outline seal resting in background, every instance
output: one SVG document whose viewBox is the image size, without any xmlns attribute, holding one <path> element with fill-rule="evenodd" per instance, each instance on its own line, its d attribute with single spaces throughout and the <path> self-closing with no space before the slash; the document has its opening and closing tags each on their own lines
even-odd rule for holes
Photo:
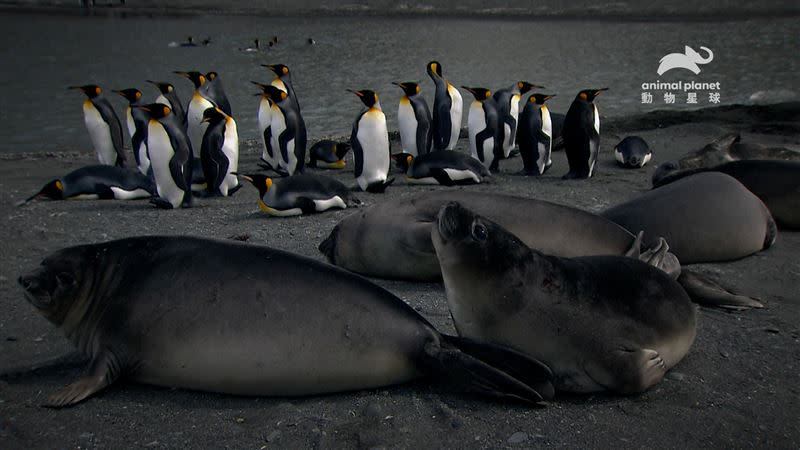
<svg viewBox="0 0 800 450">
<path fill-rule="evenodd" d="M 466 209 L 457 203 L 449 203 L 439 212 L 436 226 L 430 231 L 441 267 L 449 306 L 456 328 L 461 336 L 493 342 L 515 348 L 548 364 L 553 372 L 556 390 L 585 393 L 605 390 L 626 394 L 642 392 L 660 381 L 666 372 L 688 353 L 696 334 L 695 308 L 681 286 L 662 271 L 635 259 L 617 256 L 562 258 L 547 255 L 531 249 L 515 236 L 497 224 Z"/>
<path fill-rule="evenodd" d="M 143 383 L 232 394 L 291 396 L 364 389 L 405 382 L 426 375 L 442 376 L 451 384 L 467 390 L 536 402 L 553 394 L 548 368 L 513 350 L 440 334 L 430 324 L 398 297 L 360 277 L 318 261 L 265 247 L 188 237 L 136 237 L 98 244 L 70 247 L 50 255 L 34 270 L 18 279 L 28 300 L 50 321 L 60 328 L 90 363 L 86 374 L 49 398 L 46 405 L 54 407 L 72 406 L 124 376 Z"/>
</svg>

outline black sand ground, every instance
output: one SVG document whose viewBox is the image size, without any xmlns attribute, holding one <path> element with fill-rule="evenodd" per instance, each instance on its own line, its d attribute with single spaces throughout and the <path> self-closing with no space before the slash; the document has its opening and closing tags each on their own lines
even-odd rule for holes
<svg viewBox="0 0 800 450">
<path fill-rule="evenodd" d="M 448 392 L 446 387 L 422 381 L 410 385 L 308 398 L 247 398 L 163 388 L 120 382 L 84 403 L 62 411 L 39 407 L 47 396 L 78 376 L 81 370 L 74 365 L 0 378 L 0 448 L 93 448 L 168 447 L 301 448 L 314 447 L 421 448 L 530 447 L 553 446 L 572 448 L 730 448 L 737 447 L 798 448 L 800 441 L 800 232 L 781 232 L 774 247 L 740 261 L 694 267 L 736 290 L 762 298 L 766 309 L 734 313 L 701 308 L 697 340 L 689 355 L 658 385 L 642 395 L 625 397 L 607 395 L 559 396 L 542 409 Z M 25 301 L 15 279 L 54 250 L 71 245 L 145 234 L 185 234 L 224 238 L 247 235 L 251 244 L 270 245 L 323 260 L 315 247 L 350 210 L 286 219 L 267 218 L 256 208 L 256 190 L 248 186 L 231 199 L 199 200 L 192 210 L 158 211 L 145 201 L 40 202 L 17 208 L 14 203 L 36 191 L 48 179 L 94 161 L 87 151 L 70 154 L 6 157 L 0 163 L 0 212 L 4 226 L 0 258 L 0 372 L 70 353 L 69 343 Z M 521 166 L 520 158 L 502 163 L 503 172 L 493 184 L 463 188 L 517 194 L 555 201 L 594 211 L 629 199 L 648 189 L 652 167 L 732 130 L 741 131 L 745 139 L 799 147 L 799 104 L 780 107 L 727 108 L 688 114 L 661 114 L 604 122 L 601 159 L 595 177 L 588 181 L 561 181 L 567 165 L 563 153 L 555 153 L 553 169 L 541 180 L 513 175 Z M 453 332 L 442 285 L 375 280 L 412 305 L 444 332 Z M 616 168 L 611 149 L 623 136 L 641 134 L 656 152 L 651 165 L 640 171 Z M 407 186 L 400 180 L 383 195 L 359 194 L 368 205 L 394 198 L 424 195 L 434 188 Z M 242 172 L 256 169 L 257 143 L 248 141 L 242 145 Z M 325 172 L 353 185 L 351 167 L 340 173 Z"/>
</svg>

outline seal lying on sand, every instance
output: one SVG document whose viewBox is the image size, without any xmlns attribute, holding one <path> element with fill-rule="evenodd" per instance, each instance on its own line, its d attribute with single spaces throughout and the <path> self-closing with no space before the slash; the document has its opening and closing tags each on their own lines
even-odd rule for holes
<svg viewBox="0 0 800 450">
<path fill-rule="evenodd" d="M 756 160 L 742 160 L 731 162 L 708 168 L 702 168 L 676 172 L 660 179 L 653 187 L 659 187 L 701 172 L 720 172 L 735 178 L 760 199 L 766 205 L 779 227 L 789 229 L 800 229 L 800 161 Z"/>
<path fill-rule="evenodd" d="M 655 187 L 662 184 L 661 179 L 678 172 L 686 170 L 713 167 L 728 162 L 738 160 L 771 160 L 800 161 L 800 151 L 782 147 L 769 147 L 759 144 L 749 142 L 743 143 L 739 134 L 735 133 L 730 133 L 719 138 L 699 150 L 687 153 L 679 159 L 665 162 L 657 167 L 652 177 L 652 182 Z"/>
<path fill-rule="evenodd" d="M 145 383 L 233 394 L 292 396 L 370 388 L 409 381 L 426 374 L 445 377 L 448 382 L 472 391 L 536 402 L 553 394 L 548 368 L 512 350 L 439 334 L 426 320 L 393 294 L 355 275 L 314 260 L 265 247 L 187 237 L 136 237 L 106 243 L 65 248 L 46 258 L 40 267 L 19 278 L 27 299 L 68 336 L 78 350 L 91 358 L 87 374 L 50 397 L 47 406 L 62 407 L 79 402 L 124 376 Z"/>
<path fill-rule="evenodd" d="M 667 371 L 681 360 L 690 349 L 696 334 L 695 308 L 682 288 L 665 273 L 635 259 L 617 256 L 562 258 L 545 255 L 529 248 L 520 240 L 497 224 L 466 209 L 457 203 L 450 203 L 441 210 L 431 235 L 442 270 L 449 306 L 459 335 L 512 347 L 547 363 L 554 372 L 555 389 L 583 393 L 609 390 L 620 393 L 639 393 L 659 382 Z"/>
</svg>

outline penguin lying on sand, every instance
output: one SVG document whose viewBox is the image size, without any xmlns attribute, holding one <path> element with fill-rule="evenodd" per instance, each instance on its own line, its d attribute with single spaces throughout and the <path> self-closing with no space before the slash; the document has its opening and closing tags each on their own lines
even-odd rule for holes
<svg viewBox="0 0 800 450">
<path fill-rule="evenodd" d="M 301 174 L 280 178 L 271 178 L 264 175 L 256 174 L 251 175 L 242 174 L 238 175 L 253 184 L 259 191 L 259 199 L 258 203 L 261 210 L 272 216 L 293 216 L 320 212 L 335 208 L 342 209 L 361 205 L 361 201 L 343 184 L 331 178 L 314 174 Z"/>
<path fill-rule="evenodd" d="M 406 173 L 406 181 L 410 184 L 439 184 L 447 186 L 471 184 L 479 184 L 486 181 L 491 177 L 490 172 L 480 161 L 466 154 L 449 150 L 440 150 L 415 157 L 407 152 L 391 155 L 396 162 L 397 167 Z"/>
<path fill-rule="evenodd" d="M 80 199 L 113 199 L 126 200 L 148 198 L 155 194 L 156 188 L 152 179 L 142 174 L 137 170 L 105 165 L 93 165 L 80 168 L 49 182 L 38 192 L 18 205 L 24 204 L 39 198 L 47 198 L 55 200 Z"/>
</svg>

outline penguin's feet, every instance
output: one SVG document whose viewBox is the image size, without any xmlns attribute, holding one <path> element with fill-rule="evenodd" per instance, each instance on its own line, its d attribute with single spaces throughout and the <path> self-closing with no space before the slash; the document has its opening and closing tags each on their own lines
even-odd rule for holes
<svg viewBox="0 0 800 450">
<path fill-rule="evenodd" d="M 154 197 L 150 199 L 150 203 L 161 209 L 173 209 L 173 205 L 168 201 L 162 198 L 158 197 Z"/>
</svg>

